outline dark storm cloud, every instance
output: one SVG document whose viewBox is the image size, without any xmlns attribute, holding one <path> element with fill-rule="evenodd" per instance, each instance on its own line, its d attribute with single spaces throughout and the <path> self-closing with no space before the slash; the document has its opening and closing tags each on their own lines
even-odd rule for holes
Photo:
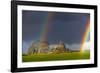
<svg viewBox="0 0 100 73">
<path fill-rule="evenodd" d="M 84 32 L 86 27 L 86 23 L 89 18 L 90 17 L 88 13 L 69 13 L 65 12 L 67 13 L 61 12 L 49 12 L 49 13 L 53 14 L 52 19 L 52 20 L 49 25 L 50 25 L 50 29 L 46 32 L 48 32 L 47 35 L 47 39 L 49 43 L 56 43 L 60 41 L 64 41 L 63 42 L 68 44 L 79 43 L 81 42 L 82 38 Z M 41 32 L 43 27 L 43 23 L 44 25 L 49 15 L 48 16 L 48 12 L 41 11 L 33 11 L 23 10 L 22 13 L 22 38 L 24 43 L 26 42 L 28 45 L 29 43 L 30 42 L 39 40 L 41 36 Z M 23 46 L 24 48 L 26 47 L 24 46 Z M 89 42 L 89 37 L 88 40 Z"/>
<path fill-rule="evenodd" d="M 23 9 L 22 17 L 22 21 L 23 29 L 22 27 L 23 36 L 23 40 L 31 40 L 35 38 L 35 39 L 39 37 L 41 32 L 41 30 L 42 24 L 45 22 L 43 22 L 47 14 L 46 12 L 42 12 L 32 11 L 24 11 Z"/>
<path fill-rule="evenodd" d="M 52 26 L 52 30 L 48 32 L 48 36 L 49 40 L 48 38 L 49 41 L 52 40 L 51 42 L 55 42 L 55 43 L 60 40 L 64 42 L 69 44 L 76 43 L 80 43 L 84 32 L 85 31 L 87 19 L 89 18 L 89 14 L 77 13 L 54 13 L 54 17 L 51 25 Z"/>
</svg>

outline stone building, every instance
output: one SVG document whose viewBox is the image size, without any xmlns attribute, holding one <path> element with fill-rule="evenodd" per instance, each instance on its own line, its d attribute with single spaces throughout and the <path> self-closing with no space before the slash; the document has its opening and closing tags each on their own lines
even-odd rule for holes
<svg viewBox="0 0 100 73">
<path fill-rule="evenodd" d="M 33 44 L 29 47 L 28 51 L 28 55 L 37 54 L 38 54 L 42 53 L 43 55 L 43 53 L 46 54 L 52 53 L 57 54 L 62 53 L 69 52 L 69 49 L 64 46 L 66 45 L 62 42 L 61 41 L 57 44 L 52 45 L 52 46 L 51 48 L 47 41 L 41 41 L 38 43 L 31 43 Z"/>
<path fill-rule="evenodd" d="M 38 53 L 48 53 L 49 51 L 49 45 L 47 41 L 41 41 L 39 45 L 38 46 Z"/>
<path fill-rule="evenodd" d="M 52 49 L 52 53 L 63 53 L 67 51 L 65 46 L 63 42 L 59 42 L 57 46 L 57 47 Z"/>
<path fill-rule="evenodd" d="M 37 53 L 37 49 L 38 50 L 35 44 L 36 43 L 32 43 L 28 50 L 28 55 L 31 55 Z"/>
</svg>

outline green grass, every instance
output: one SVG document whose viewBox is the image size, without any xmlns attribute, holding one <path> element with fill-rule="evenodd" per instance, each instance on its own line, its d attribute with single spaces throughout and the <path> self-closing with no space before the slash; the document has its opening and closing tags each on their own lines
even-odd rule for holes
<svg viewBox="0 0 100 73">
<path fill-rule="evenodd" d="M 78 52 L 74 52 L 68 53 L 69 52 L 58 54 L 39 54 L 27 55 L 23 55 L 22 57 L 22 61 L 25 62 L 33 62 L 46 61 L 50 61 L 63 60 L 76 60 L 85 59 L 89 59 L 90 57 L 90 52 L 88 51 L 86 51 L 82 53 Z"/>
</svg>

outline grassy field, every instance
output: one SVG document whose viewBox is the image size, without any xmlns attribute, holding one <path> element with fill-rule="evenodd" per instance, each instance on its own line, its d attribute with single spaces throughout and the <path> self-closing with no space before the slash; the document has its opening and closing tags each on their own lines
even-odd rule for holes
<svg viewBox="0 0 100 73">
<path fill-rule="evenodd" d="M 78 52 L 73 52 L 67 53 L 69 52 L 58 54 L 34 54 L 29 56 L 29 55 L 24 56 L 26 55 L 23 55 L 22 57 L 22 61 L 25 62 L 33 62 L 46 61 L 50 61 L 63 60 L 76 60 L 85 59 L 89 59 L 90 57 L 90 52 L 88 51 L 86 51 L 82 53 Z"/>
</svg>

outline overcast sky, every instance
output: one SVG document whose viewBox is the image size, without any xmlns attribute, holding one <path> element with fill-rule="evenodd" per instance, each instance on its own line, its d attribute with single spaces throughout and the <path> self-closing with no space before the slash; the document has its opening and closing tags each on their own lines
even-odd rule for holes
<svg viewBox="0 0 100 73">
<path fill-rule="evenodd" d="M 45 32 L 47 32 L 47 36 L 46 37 L 49 44 L 54 44 L 60 41 L 61 41 L 67 44 L 73 44 L 77 43 L 76 44 L 81 42 L 84 31 L 85 31 L 86 25 L 87 20 L 91 17 L 90 16 L 88 13 L 70 13 L 64 12 L 66 13 L 62 12 L 49 12 L 45 11 L 47 12 L 41 11 L 33 11 L 23 10 L 22 13 L 22 38 L 23 46 L 22 46 L 24 50 L 23 51 L 27 49 L 32 41 L 36 42 L 39 41 L 40 41 L 42 30 L 46 28 L 44 25 L 45 23 L 45 25 L 49 25 L 49 27 L 47 31 Z M 50 20 L 47 18 L 51 16 L 49 15 L 52 14 L 52 16 Z M 90 39 L 88 36 L 87 43 Z"/>
</svg>

